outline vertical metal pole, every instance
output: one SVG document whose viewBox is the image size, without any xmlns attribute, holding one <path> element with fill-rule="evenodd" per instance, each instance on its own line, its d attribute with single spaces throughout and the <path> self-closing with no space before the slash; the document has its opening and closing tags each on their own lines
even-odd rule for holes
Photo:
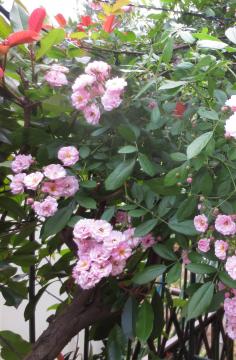
<svg viewBox="0 0 236 360">
<path fill-rule="evenodd" d="M 189 323 L 189 360 L 193 360 L 194 359 L 195 351 L 195 330 L 194 325 L 195 321 L 194 320 L 190 320 Z M 192 284 L 196 282 L 196 278 L 195 274 L 191 273 L 190 276 L 190 283 Z"/>
<path fill-rule="evenodd" d="M 84 336 L 84 355 L 83 359 L 86 360 L 90 359 L 89 358 L 89 329 L 87 326 L 84 331 L 85 331 Z"/>
<path fill-rule="evenodd" d="M 33 265 L 31 265 L 29 271 L 29 304 L 31 304 L 34 302 L 35 294 L 35 266 Z M 35 343 L 36 338 L 35 323 L 35 309 L 34 309 L 29 319 L 29 339 L 30 343 Z M 32 243 L 35 239 L 35 235 L 34 232 L 30 235 L 29 239 Z"/>
</svg>

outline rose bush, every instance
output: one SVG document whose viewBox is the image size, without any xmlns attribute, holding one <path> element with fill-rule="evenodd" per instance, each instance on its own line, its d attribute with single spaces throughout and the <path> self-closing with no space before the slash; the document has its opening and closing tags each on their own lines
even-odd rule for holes
<svg viewBox="0 0 236 360">
<path fill-rule="evenodd" d="M 1 220 L 0 225 L 0 290 L 8 306 L 18 306 L 25 299 L 29 299 L 24 315 L 30 323 L 30 341 L 34 342 L 34 314 L 41 296 L 53 282 L 58 281 L 63 299 L 48 311 L 55 318 L 33 346 L 17 335 L 6 331 L 0 331 L 1 355 L 3 359 L 54 359 L 80 330 L 89 328 L 90 339 L 103 340 L 104 346 L 98 359 L 135 359 L 144 355 L 160 356 L 159 341 L 166 328 L 163 318 L 163 304 L 178 310 L 178 320 L 187 323 L 224 305 L 227 335 L 236 340 L 235 300 L 236 278 L 236 186 L 235 53 L 234 2 L 190 1 L 163 1 L 164 11 L 158 12 L 151 8 L 143 19 L 143 8 L 131 7 L 129 1 L 119 0 L 111 4 L 90 1 L 78 25 L 68 21 L 59 13 L 56 17 L 58 28 L 46 23 L 46 10 L 37 8 L 30 16 L 20 1 L 15 1 L 8 21 L 0 17 L 0 51 L 1 61 L 0 82 L 1 140 L 0 161 L 1 182 L 0 195 Z M 174 285 L 181 290 L 179 299 L 171 299 L 170 288 Z M 184 270 L 188 287 L 181 288 Z M 35 294 L 35 280 L 41 286 Z M 189 281 L 195 273 L 196 283 Z M 226 11 L 222 21 L 222 6 Z"/>
</svg>

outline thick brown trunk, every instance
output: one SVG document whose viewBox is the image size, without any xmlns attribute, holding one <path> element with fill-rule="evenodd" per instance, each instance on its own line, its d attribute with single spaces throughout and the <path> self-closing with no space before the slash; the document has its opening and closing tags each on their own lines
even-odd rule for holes
<svg viewBox="0 0 236 360">
<path fill-rule="evenodd" d="M 91 290 L 82 290 L 78 292 L 71 304 L 66 307 L 50 324 L 48 328 L 46 329 L 33 346 L 31 353 L 25 357 L 25 360 L 54 360 L 57 356 L 74 336 L 83 329 L 93 324 L 93 323 L 110 315 L 110 310 L 102 305 L 100 299 L 100 291 L 96 288 Z"/>
</svg>

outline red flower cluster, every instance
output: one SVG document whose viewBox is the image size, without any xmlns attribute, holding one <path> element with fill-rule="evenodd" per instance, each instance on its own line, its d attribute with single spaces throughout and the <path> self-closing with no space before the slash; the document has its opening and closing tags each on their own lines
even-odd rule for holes
<svg viewBox="0 0 236 360">
<path fill-rule="evenodd" d="M 31 42 L 39 40 L 40 36 L 39 33 L 41 29 L 42 28 L 43 22 L 46 16 L 46 12 L 44 8 L 36 8 L 31 14 L 28 20 L 28 29 L 12 33 L 5 40 L 0 43 L 0 53 L 2 54 L 6 54 L 10 48 L 15 46 L 17 45 L 31 43 Z"/>
</svg>

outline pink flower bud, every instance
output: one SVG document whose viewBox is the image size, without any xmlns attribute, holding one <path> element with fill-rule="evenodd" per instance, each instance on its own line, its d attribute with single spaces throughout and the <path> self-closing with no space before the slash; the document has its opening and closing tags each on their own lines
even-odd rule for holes
<svg viewBox="0 0 236 360">
<path fill-rule="evenodd" d="M 193 177 L 189 177 L 186 179 L 187 183 L 191 184 L 193 179 L 191 178 Z"/>
<path fill-rule="evenodd" d="M 30 206 L 33 205 L 34 201 L 34 199 L 32 198 L 27 198 L 26 200 L 26 204 Z"/>
</svg>

